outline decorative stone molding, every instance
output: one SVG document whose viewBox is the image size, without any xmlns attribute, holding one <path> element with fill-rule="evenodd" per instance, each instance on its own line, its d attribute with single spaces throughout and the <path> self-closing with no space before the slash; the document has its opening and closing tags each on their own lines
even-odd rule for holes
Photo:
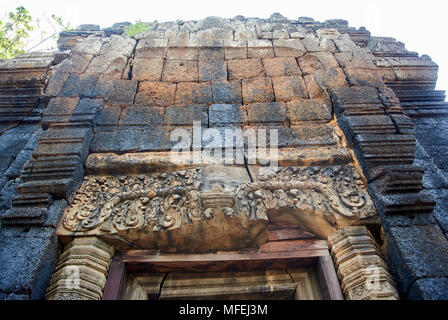
<svg viewBox="0 0 448 320">
<path fill-rule="evenodd" d="M 337 269 L 337 273 L 341 283 L 341 288 L 347 300 L 397 300 L 399 297 L 393 280 L 382 257 L 378 246 L 365 226 L 351 227 L 344 227 L 328 237 L 328 241 Z"/>
<path fill-rule="evenodd" d="M 64 250 L 60 257 L 46 292 L 45 298 L 48 300 L 99 300 L 101 299 L 109 267 L 111 263 L 114 252 L 114 248 L 103 241 L 95 237 L 78 237 L 65 246 Z"/>
<path fill-rule="evenodd" d="M 231 250 L 247 247 L 256 247 L 267 241 L 267 222 L 287 222 L 295 224 L 324 238 L 341 227 L 348 225 L 358 225 L 376 218 L 376 212 L 372 202 L 365 189 L 361 179 L 351 165 L 323 167 L 292 167 L 280 168 L 278 172 L 257 177 L 258 181 L 252 182 L 243 179 L 244 183 L 231 183 L 221 179 L 226 175 L 240 175 L 246 171 L 236 167 L 217 168 L 222 171 L 221 178 L 210 177 L 206 168 L 197 168 L 133 176 L 87 176 L 66 210 L 58 231 L 59 236 L 72 236 L 93 235 L 120 238 L 129 244 L 131 248 L 159 249 L 175 247 L 179 250 L 195 251 L 212 250 Z M 195 240 L 191 241 L 193 233 Z"/>
</svg>

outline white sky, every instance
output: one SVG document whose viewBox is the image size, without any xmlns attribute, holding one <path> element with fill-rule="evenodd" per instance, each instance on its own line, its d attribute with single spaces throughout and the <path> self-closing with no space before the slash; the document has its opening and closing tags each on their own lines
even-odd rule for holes
<svg viewBox="0 0 448 320">
<path fill-rule="evenodd" d="M 0 11 L 0 16 L 20 5 L 26 7 L 33 16 L 38 16 L 55 14 L 62 17 L 73 26 L 89 23 L 98 24 L 102 27 L 110 27 L 113 23 L 126 21 L 133 22 L 140 19 L 146 22 L 154 21 L 197 20 L 210 16 L 218 16 L 226 18 L 232 18 L 238 14 L 247 17 L 268 18 L 273 12 L 278 12 L 291 19 L 296 19 L 302 16 L 307 16 L 319 21 L 336 18 L 348 20 L 350 26 L 356 27 L 365 26 L 375 36 L 384 36 L 393 37 L 405 43 L 408 50 L 417 51 L 420 55 L 427 54 L 440 66 L 439 73 L 438 89 L 448 90 L 448 54 L 447 35 L 448 1 L 434 0 L 417 1 L 413 0 L 375 0 L 371 1 L 351 0 L 335 0 L 331 1 L 315 0 L 257 0 L 253 1 L 233 0 L 185 0 L 177 1 L 171 0 L 121 1 L 109 0 L 103 1 L 81 0 L 62 1 L 38 0 L 25 0 L 21 1 L 1 0 Z"/>
</svg>

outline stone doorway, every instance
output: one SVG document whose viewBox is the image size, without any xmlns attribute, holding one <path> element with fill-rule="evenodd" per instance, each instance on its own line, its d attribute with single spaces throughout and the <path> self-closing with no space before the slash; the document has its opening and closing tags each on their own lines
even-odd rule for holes
<svg viewBox="0 0 448 320">
<path fill-rule="evenodd" d="M 170 273 L 153 273 L 129 276 L 127 282 L 125 292 L 123 296 L 123 300 L 252 300 L 322 300 L 322 295 L 315 270 L 311 268 L 291 268 L 283 269 L 250 271 L 230 272 L 207 272 L 185 273 L 178 272 Z"/>
</svg>

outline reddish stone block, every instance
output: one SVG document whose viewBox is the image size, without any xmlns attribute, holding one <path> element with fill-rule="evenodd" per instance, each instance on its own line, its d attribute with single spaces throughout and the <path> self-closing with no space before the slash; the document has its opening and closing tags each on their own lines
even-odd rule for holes
<svg viewBox="0 0 448 320">
<path fill-rule="evenodd" d="M 212 94 L 211 85 L 208 83 L 199 83 L 187 82 L 183 82 L 178 84 L 176 92 L 175 104 L 180 105 L 193 105 L 197 104 L 201 105 L 207 105 L 212 103 Z"/>
<path fill-rule="evenodd" d="M 284 58 L 267 58 L 263 59 L 263 63 L 266 74 L 268 76 L 274 77 L 279 76 L 289 76 L 300 75 L 301 73 L 295 58 L 291 57 L 286 57 Z"/>
<path fill-rule="evenodd" d="M 288 118 L 288 114 L 285 102 L 283 103 L 272 102 L 270 103 L 257 103 L 249 104 L 245 106 L 247 110 L 248 114 L 249 125 L 277 124 L 287 125 Z"/>
<path fill-rule="evenodd" d="M 153 82 L 147 81 L 145 82 L 141 82 L 139 88 L 136 98 L 135 104 L 138 105 L 166 106 L 173 105 L 175 98 L 176 84 L 172 83 L 160 82 Z"/>
<path fill-rule="evenodd" d="M 261 59 L 246 59 L 244 60 L 229 60 L 228 63 L 229 80 L 234 80 L 247 79 L 257 77 L 264 76 L 264 69 L 262 64 Z"/>
<path fill-rule="evenodd" d="M 132 79 L 137 80 L 145 80 L 160 81 L 163 68 L 164 60 L 163 58 L 135 58 L 133 64 L 132 75 Z"/>
<path fill-rule="evenodd" d="M 295 99 L 288 102 L 287 105 L 290 120 L 291 124 L 295 124 L 306 121 L 323 122 L 329 122 L 332 117 L 332 107 L 320 100 L 310 99 Z"/>
<path fill-rule="evenodd" d="M 272 78 L 275 93 L 275 97 L 277 101 L 288 101 L 298 97 L 301 98 L 308 98 L 308 92 L 304 80 L 299 76 L 284 76 L 282 77 L 276 77 Z"/>
<path fill-rule="evenodd" d="M 274 102 L 274 95 L 272 87 L 272 83 L 271 78 L 267 77 L 258 77 L 260 78 L 255 78 L 247 80 L 242 80 L 242 87 L 243 101 L 246 105 L 248 103 L 259 102 Z"/>
<path fill-rule="evenodd" d="M 198 61 L 186 60 L 166 60 L 163 70 L 162 77 L 162 81 L 173 82 L 179 82 L 198 81 Z"/>
</svg>

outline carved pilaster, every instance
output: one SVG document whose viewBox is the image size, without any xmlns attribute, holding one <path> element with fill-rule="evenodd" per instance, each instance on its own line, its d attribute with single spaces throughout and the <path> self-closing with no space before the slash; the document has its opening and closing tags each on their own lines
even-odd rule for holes
<svg viewBox="0 0 448 320">
<path fill-rule="evenodd" d="M 344 227 L 328 237 L 328 240 L 332 255 L 336 265 L 338 275 L 344 295 L 347 300 L 395 300 L 399 298 L 394 282 L 388 271 L 387 266 L 381 255 L 378 246 L 365 226 L 357 226 L 355 227 Z"/>
<path fill-rule="evenodd" d="M 114 252 L 114 248 L 103 241 L 95 237 L 79 237 L 66 245 L 53 274 L 45 296 L 46 300 L 97 300 L 101 299 L 108 271 Z"/>
</svg>

